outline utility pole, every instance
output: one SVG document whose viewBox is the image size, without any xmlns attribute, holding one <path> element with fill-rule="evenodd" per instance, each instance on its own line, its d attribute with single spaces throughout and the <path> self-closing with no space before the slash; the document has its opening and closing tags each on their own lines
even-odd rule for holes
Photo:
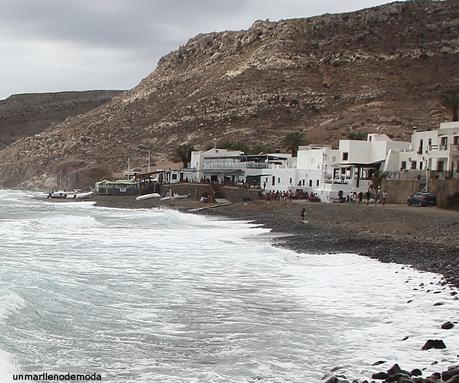
<svg viewBox="0 0 459 383">
<path fill-rule="evenodd" d="M 148 167 L 148 173 L 150 173 L 151 163 L 151 150 L 148 150 L 148 163 L 147 161 Z"/>
</svg>

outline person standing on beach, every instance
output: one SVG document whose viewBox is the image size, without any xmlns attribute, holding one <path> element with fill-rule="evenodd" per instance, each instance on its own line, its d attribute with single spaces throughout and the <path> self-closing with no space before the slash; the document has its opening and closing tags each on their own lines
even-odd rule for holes
<svg viewBox="0 0 459 383">
<path fill-rule="evenodd" d="M 380 198 L 380 190 L 379 190 L 375 193 L 374 198 L 374 204 L 377 205 L 378 201 Z"/>
<path fill-rule="evenodd" d="M 387 198 L 387 192 L 384 190 L 381 195 L 382 206 L 383 204 L 384 206 Z"/>
<path fill-rule="evenodd" d="M 372 192 L 368 191 L 366 193 L 366 205 L 369 205 L 369 202 L 371 197 L 371 193 Z"/>
<path fill-rule="evenodd" d="M 301 212 L 301 222 L 304 223 L 305 223 L 305 208 L 303 208 Z"/>
</svg>

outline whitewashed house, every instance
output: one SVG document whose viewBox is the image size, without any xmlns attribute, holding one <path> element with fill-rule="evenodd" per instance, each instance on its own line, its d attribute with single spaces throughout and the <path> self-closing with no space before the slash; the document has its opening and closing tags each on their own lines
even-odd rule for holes
<svg viewBox="0 0 459 383">
<path fill-rule="evenodd" d="M 338 150 L 334 149 L 330 146 L 311 145 L 307 146 L 300 146 L 297 154 L 297 158 L 293 158 L 286 163 L 279 166 L 274 166 L 270 168 L 271 174 L 265 176 L 266 190 L 276 192 L 293 191 L 314 192 L 321 187 L 325 180 L 331 179 L 332 173 L 332 163 L 339 158 Z"/>
<path fill-rule="evenodd" d="M 372 176 L 376 170 L 382 170 L 388 153 L 392 150 L 400 151 L 410 149 L 410 143 L 391 140 L 386 134 L 369 134 L 366 141 L 352 140 L 340 140 L 338 150 L 328 146 L 319 146 L 315 145 L 303 146 L 299 148 L 296 163 L 292 160 L 288 166 L 271 168 L 271 174 L 265 177 L 267 191 L 294 191 L 299 190 L 315 194 L 323 201 L 329 202 L 338 199 L 338 195 L 341 190 L 344 196 L 354 192 L 366 192 L 370 187 Z"/>
<path fill-rule="evenodd" d="M 212 182 L 217 182 L 223 184 L 231 184 L 246 183 L 252 185 L 262 186 L 262 179 L 266 174 L 266 170 L 276 166 L 287 166 L 291 158 L 291 154 L 283 154 L 275 153 L 271 154 L 247 155 L 240 151 L 214 148 L 207 151 L 192 151 L 189 168 L 181 170 L 183 180 L 187 180 L 190 182 L 199 182 L 203 181 Z"/>
<path fill-rule="evenodd" d="M 451 177 L 458 177 L 459 173 L 459 122 L 441 123 L 439 130 L 421 131 L 419 132 L 415 131 L 412 135 L 410 148 L 403 150 L 394 150 L 389 153 L 386 165 L 385 170 L 394 173 L 400 172 L 405 175 L 405 178 L 412 176 L 420 175 L 427 171 L 429 171 L 447 174 Z"/>
</svg>

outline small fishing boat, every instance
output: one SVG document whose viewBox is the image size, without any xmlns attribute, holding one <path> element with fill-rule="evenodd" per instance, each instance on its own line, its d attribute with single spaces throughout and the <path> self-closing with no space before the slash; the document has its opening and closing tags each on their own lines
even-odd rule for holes
<svg viewBox="0 0 459 383">
<path fill-rule="evenodd" d="M 145 200 L 155 198 L 159 198 L 162 196 L 158 193 L 149 193 L 151 194 L 147 194 L 136 197 L 136 200 L 140 201 L 141 200 Z"/>
<path fill-rule="evenodd" d="M 59 190 L 60 191 L 52 191 L 44 195 L 48 198 L 53 199 L 86 199 L 93 195 L 93 193 L 92 192 L 88 192 L 70 191 L 72 192 Z"/>
<path fill-rule="evenodd" d="M 60 190 L 58 191 L 52 191 L 47 194 L 47 198 L 58 199 L 66 199 L 69 193 L 65 191 Z"/>
<path fill-rule="evenodd" d="M 183 195 L 175 194 L 171 196 L 162 197 L 160 200 L 161 201 L 172 200 L 179 199 L 183 199 L 191 197 L 188 195 Z"/>
<path fill-rule="evenodd" d="M 79 192 L 81 193 L 77 193 L 75 196 L 76 199 L 86 199 L 92 196 L 93 194 L 93 192 Z"/>
</svg>

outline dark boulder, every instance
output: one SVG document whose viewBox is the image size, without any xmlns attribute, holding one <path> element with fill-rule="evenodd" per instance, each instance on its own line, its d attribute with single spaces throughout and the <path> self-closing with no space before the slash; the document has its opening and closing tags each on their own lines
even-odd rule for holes
<svg viewBox="0 0 459 383">
<path fill-rule="evenodd" d="M 411 383 L 412 381 L 409 375 L 402 373 L 397 373 L 392 375 L 391 375 L 384 381 L 387 382 L 399 382 L 409 380 Z"/>
<path fill-rule="evenodd" d="M 373 373 L 372 375 L 372 379 L 383 380 L 387 379 L 389 375 L 385 372 L 380 372 L 376 373 Z"/>
<path fill-rule="evenodd" d="M 458 366 L 451 368 L 446 371 L 442 372 L 441 376 L 444 381 L 446 381 L 454 377 L 459 375 L 459 366 Z"/>
<path fill-rule="evenodd" d="M 417 369 L 414 369 L 410 372 L 411 376 L 420 376 L 422 375 L 422 371 L 420 369 L 416 368 Z"/>
<path fill-rule="evenodd" d="M 435 340 L 429 339 L 422 348 L 422 350 L 437 349 L 445 349 L 446 347 L 445 343 L 441 340 Z"/>
<path fill-rule="evenodd" d="M 452 322 L 448 321 L 448 322 L 443 323 L 441 327 L 441 329 L 445 329 L 446 330 L 451 329 L 455 326 L 454 325 Z"/>
<path fill-rule="evenodd" d="M 434 373 L 427 378 L 433 380 L 435 381 L 437 381 L 441 378 L 441 374 L 436 372 L 437 373 Z"/>
<path fill-rule="evenodd" d="M 389 376 L 394 375 L 400 373 L 401 373 L 402 370 L 398 364 L 394 364 L 392 367 L 387 370 L 387 373 Z"/>
</svg>

